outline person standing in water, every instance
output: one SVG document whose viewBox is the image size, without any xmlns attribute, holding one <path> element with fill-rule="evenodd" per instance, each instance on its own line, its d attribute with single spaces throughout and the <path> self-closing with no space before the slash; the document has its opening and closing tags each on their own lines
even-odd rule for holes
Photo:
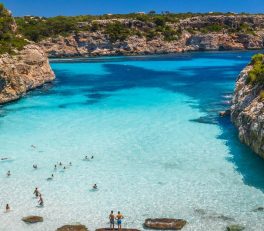
<svg viewBox="0 0 264 231">
<path fill-rule="evenodd" d="M 6 212 L 9 212 L 10 211 L 10 207 L 9 204 L 6 204 Z"/>
<path fill-rule="evenodd" d="M 110 224 L 110 229 L 114 230 L 114 226 L 115 216 L 112 210 L 109 216 Z"/>
<path fill-rule="evenodd" d="M 38 197 L 40 193 L 39 192 L 37 187 L 36 187 L 33 193 L 33 195 L 34 193 L 36 197 Z"/>
<path fill-rule="evenodd" d="M 11 176 L 11 174 L 10 170 L 8 170 L 7 175 L 7 177 Z"/>
<path fill-rule="evenodd" d="M 121 214 L 119 210 L 118 213 L 116 216 L 116 218 L 118 226 L 118 230 L 121 230 L 122 228 L 122 219 L 124 218 L 122 214 Z"/>
<path fill-rule="evenodd" d="M 43 198 L 42 197 L 40 193 L 39 198 L 39 206 L 43 206 L 44 204 Z"/>
</svg>

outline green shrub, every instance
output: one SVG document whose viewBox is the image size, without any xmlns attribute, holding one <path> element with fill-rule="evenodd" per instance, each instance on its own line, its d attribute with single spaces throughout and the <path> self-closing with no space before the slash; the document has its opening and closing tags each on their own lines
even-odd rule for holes
<svg viewBox="0 0 264 231">
<path fill-rule="evenodd" d="M 119 22 L 114 22 L 116 23 L 111 23 L 107 24 L 106 28 L 105 29 L 105 33 L 108 35 L 111 42 L 116 42 L 117 40 L 124 41 L 130 34 L 130 30 L 124 25 Z"/>
<path fill-rule="evenodd" d="M 260 93 L 260 100 L 263 101 L 264 101 L 264 90 L 261 90 Z"/>
<path fill-rule="evenodd" d="M 254 85 L 257 84 L 264 84 L 264 55 L 262 54 L 257 54 L 252 57 L 251 63 L 253 66 L 252 70 L 248 73 L 247 83 L 250 84 Z"/>
</svg>

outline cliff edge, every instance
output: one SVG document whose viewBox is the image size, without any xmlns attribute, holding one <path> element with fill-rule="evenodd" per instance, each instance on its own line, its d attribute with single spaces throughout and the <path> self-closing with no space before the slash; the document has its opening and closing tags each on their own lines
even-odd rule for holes
<svg viewBox="0 0 264 231">
<path fill-rule="evenodd" d="M 21 97 L 27 91 L 42 85 L 47 82 L 51 81 L 56 77 L 50 67 L 47 55 L 39 46 L 25 39 L 22 35 L 17 32 L 17 26 L 15 21 L 10 12 L 4 8 L 3 4 L 0 4 L 0 25 L 1 29 L 0 38 L 0 104 L 15 100 Z"/>
<path fill-rule="evenodd" d="M 0 56 L 0 103 L 4 103 L 15 100 L 19 98 L 25 93 L 29 90 L 33 89 L 53 80 L 56 77 L 50 67 L 48 59 L 44 51 L 38 46 L 34 44 L 30 44 L 25 46 L 22 50 L 17 53 L 16 55 L 4 54 Z"/>
<path fill-rule="evenodd" d="M 256 153 L 264 158 L 264 90 L 264 71 L 264 64 L 263 66 L 264 59 L 264 55 L 257 55 L 252 58 L 252 62 L 241 72 L 237 80 L 234 95 L 232 100 L 231 113 L 231 119 L 234 124 L 238 128 L 240 140 L 247 145 Z"/>
</svg>

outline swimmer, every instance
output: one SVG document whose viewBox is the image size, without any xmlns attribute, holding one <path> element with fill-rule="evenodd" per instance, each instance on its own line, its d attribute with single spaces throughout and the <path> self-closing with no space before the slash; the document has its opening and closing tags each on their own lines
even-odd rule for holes
<svg viewBox="0 0 264 231">
<path fill-rule="evenodd" d="M 55 163 L 54 168 L 55 171 L 57 169 L 57 165 Z"/>
<path fill-rule="evenodd" d="M 91 159 L 94 159 L 94 156 L 91 156 Z"/>
<path fill-rule="evenodd" d="M 36 148 L 36 146 L 35 145 L 31 145 L 32 148 Z"/>
<path fill-rule="evenodd" d="M 37 165 L 34 164 L 33 167 L 35 169 L 37 169 Z"/>
<path fill-rule="evenodd" d="M 9 204 L 6 204 L 6 212 L 9 212 L 10 211 L 10 207 Z"/>
<path fill-rule="evenodd" d="M 3 157 L 3 158 L 0 159 L 2 160 L 8 160 L 8 158 L 7 157 Z"/>
<path fill-rule="evenodd" d="M 7 177 L 11 176 L 11 174 L 10 170 L 8 170 L 7 175 Z"/>
<path fill-rule="evenodd" d="M 66 166 L 64 166 L 63 169 L 66 170 Z"/>
<path fill-rule="evenodd" d="M 70 161 L 69 165 L 72 166 L 72 163 Z"/>
<path fill-rule="evenodd" d="M 34 193 L 37 198 L 40 194 L 37 187 L 36 187 L 33 193 L 33 195 Z"/>
<path fill-rule="evenodd" d="M 62 166 L 62 162 L 60 162 L 59 165 Z"/>
<path fill-rule="evenodd" d="M 98 189 L 97 185 L 95 183 L 93 186 L 93 189 Z"/>
<path fill-rule="evenodd" d="M 47 178 L 48 182 L 50 180 L 53 180 L 54 175 L 52 173 L 51 177 Z"/>
</svg>

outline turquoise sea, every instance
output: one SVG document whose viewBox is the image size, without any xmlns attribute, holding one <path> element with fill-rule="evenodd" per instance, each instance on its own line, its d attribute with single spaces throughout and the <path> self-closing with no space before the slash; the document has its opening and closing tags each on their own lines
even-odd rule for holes
<svg viewBox="0 0 264 231">
<path fill-rule="evenodd" d="M 264 161 L 239 142 L 236 131 L 228 118 L 218 118 L 218 111 L 227 108 L 237 75 L 248 62 L 255 51 L 250 52 L 218 52 L 190 53 L 174 55 L 138 57 L 110 57 L 69 60 L 52 60 L 52 67 L 58 77 L 55 81 L 31 92 L 20 100 L 0 107 L 0 157 L 8 157 L 12 160 L 0 162 L 0 231 L 52 231 L 65 224 L 79 222 L 86 225 L 91 230 L 101 227 L 109 226 L 108 217 L 110 210 L 121 211 L 125 218 L 123 222 L 125 227 L 142 229 L 142 224 L 146 218 L 166 217 L 187 219 L 188 223 L 183 231 L 216 231 L 225 230 L 226 225 L 236 223 L 246 225 L 246 230 L 261 231 L 264 225 L 264 212 L 253 212 L 256 207 L 264 206 Z M 44 217 L 44 223 L 32 225 L 25 224 L 19 219 L 28 215 L 39 215 Z M 33 193 L 35 187 L 39 187 L 44 199 L 44 208 L 38 208 Z M 67 167 L 54 170 L 54 165 L 60 161 Z M 8 202 L 13 210 L 5 214 L 4 209 Z M 90 161 L 82 160 L 86 155 L 95 157 Z M 95 183 L 99 186 L 97 191 L 90 190 Z M 45 180 L 54 173 L 54 179 L 50 181 Z M 11 177 L 6 177 L 7 170 L 11 170 Z M 32 168 L 33 164 L 39 165 L 37 171 Z"/>
</svg>

